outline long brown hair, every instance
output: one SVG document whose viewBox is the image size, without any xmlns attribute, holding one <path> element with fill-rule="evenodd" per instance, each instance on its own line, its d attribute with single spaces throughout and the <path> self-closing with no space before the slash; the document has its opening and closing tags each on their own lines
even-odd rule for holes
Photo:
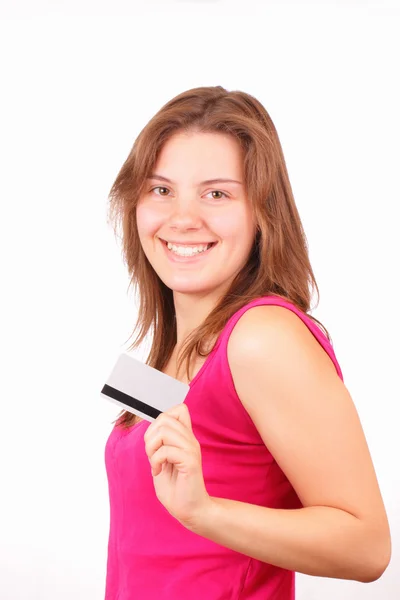
<svg viewBox="0 0 400 600">
<path fill-rule="evenodd" d="M 220 86 L 195 88 L 180 94 L 165 104 L 140 132 L 110 191 L 109 218 L 117 234 L 118 224 L 122 224 L 122 245 L 123 257 L 139 300 L 138 318 L 132 336 L 138 332 L 129 350 L 139 347 L 148 333 L 152 332 L 152 344 L 146 363 L 160 371 L 166 365 L 176 344 L 177 337 L 173 293 L 160 279 L 145 256 L 138 236 L 136 220 L 136 206 L 164 144 L 174 134 L 180 132 L 228 133 L 238 141 L 243 152 L 245 185 L 248 197 L 255 212 L 257 228 L 253 246 L 246 265 L 236 277 L 228 291 L 198 328 L 186 339 L 178 359 L 178 372 L 185 359 L 187 377 L 190 382 L 191 355 L 207 356 L 212 349 L 207 343 L 217 337 L 230 317 L 252 299 L 271 294 L 277 295 L 292 303 L 305 314 L 311 311 L 310 303 L 315 290 L 319 301 L 319 291 L 309 259 L 307 241 L 294 199 L 283 153 L 276 129 L 268 113 L 256 98 L 241 91 L 229 91 Z M 139 419 L 127 411 L 123 411 L 118 423 L 127 428 L 135 424 Z M 322 328 L 330 341 L 329 331 L 314 317 L 307 315 Z"/>
</svg>

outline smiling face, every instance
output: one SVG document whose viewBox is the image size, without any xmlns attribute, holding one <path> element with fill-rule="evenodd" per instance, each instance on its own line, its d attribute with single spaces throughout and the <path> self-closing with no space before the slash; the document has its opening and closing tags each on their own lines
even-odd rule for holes
<svg viewBox="0 0 400 600">
<path fill-rule="evenodd" d="M 238 142 L 231 136 L 218 133 L 192 133 L 177 133 L 165 143 L 137 206 L 137 224 L 139 237 L 144 251 L 150 263 L 162 281 L 176 293 L 189 294 L 222 294 L 245 264 L 251 250 L 255 234 L 255 226 L 252 209 L 246 195 L 242 152 Z"/>
</svg>

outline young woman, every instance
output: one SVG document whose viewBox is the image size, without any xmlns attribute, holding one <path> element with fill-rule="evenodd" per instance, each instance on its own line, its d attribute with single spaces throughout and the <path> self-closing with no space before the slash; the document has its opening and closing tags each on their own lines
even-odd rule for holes
<svg viewBox="0 0 400 600">
<path fill-rule="evenodd" d="M 252 95 L 216 86 L 188 90 L 167 103 L 140 133 L 112 188 L 110 196 L 110 214 L 115 224 L 121 223 L 124 258 L 140 298 L 135 348 L 152 332 L 152 344 L 148 364 L 191 385 L 185 402 L 160 415 L 152 424 L 123 411 L 109 437 L 105 455 L 110 497 L 110 528 L 105 600 L 262 600 L 294 599 L 294 572 L 370 583 L 380 577 L 390 561 L 391 543 L 387 517 L 364 434 L 326 329 L 309 312 L 313 288 L 319 293 L 307 252 L 307 243 L 293 196 L 278 135 L 266 110 Z"/>
</svg>

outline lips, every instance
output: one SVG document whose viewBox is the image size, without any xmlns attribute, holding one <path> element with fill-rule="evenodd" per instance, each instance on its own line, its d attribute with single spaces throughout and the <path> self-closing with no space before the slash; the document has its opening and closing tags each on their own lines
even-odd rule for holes
<svg viewBox="0 0 400 600">
<path fill-rule="evenodd" d="M 158 238 L 162 245 L 167 256 L 169 260 L 176 264 L 187 264 L 189 265 L 193 263 L 204 260 L 206 256 L 210 253 L 213 248 L 218 242 L 213 242 L 209 244 L 209 248 L 206 250 L 201 252 L 188 255 L 180 255 L 173 251 L 168 248 L 168 243 L 160 238 Z"/>
<path fill-rule="evenodd" d="M 187 247 L 198 246 L 203 246 L 214 245 L 218 242 L 213 241 L 199 242 L 180 242 L 162 239 L 163 238 L 159 238 L 160 240 L 166 244 L 170 243 L 172 245 Z"/>
</svg>

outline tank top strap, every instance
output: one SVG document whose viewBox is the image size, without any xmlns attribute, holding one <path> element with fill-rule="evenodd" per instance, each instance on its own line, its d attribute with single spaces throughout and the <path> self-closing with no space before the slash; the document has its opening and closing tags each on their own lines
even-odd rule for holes
<svg viewBox="0 0 400 600">
<path fill-rule="evenodd" d="M 256 306 L 267 305 L 272 305 L 281 306 L 290 310 L 296 314 L 305 324 L 313 334 L 317 340 L 329 355 L 335 366 L 339 377 L 343 380 L 343 375 L 335 354 L 332 344 L 324 333 L 312 319 L 302 311 L 296 307 L 293 303 L 275 295 L 269 295 L 254 299 L 233 314 L 227 322 L 219 338 L 217 346 L 222 348 L 227 345 L 230 335 L 234 327 L 242 315 L 249 309 Z"/>
</svg>

